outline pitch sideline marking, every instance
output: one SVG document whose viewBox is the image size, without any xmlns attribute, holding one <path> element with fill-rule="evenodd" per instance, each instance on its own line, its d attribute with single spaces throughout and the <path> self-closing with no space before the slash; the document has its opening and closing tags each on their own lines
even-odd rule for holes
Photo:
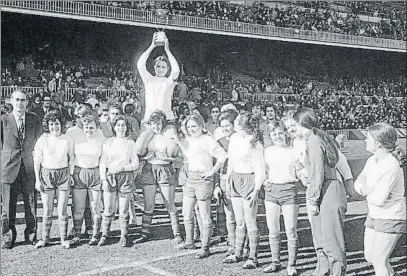
<svg viewBox="0 0 407 276">
<path fill-rule="evenodd" d="M 88 276 L 115 270 L 123 268 L 139 267 L 161 275 L 165 275 L 176 276 L 176 275 L 160 269 L 151 266 L 147 264 L 153 263 L 158 261 L 181 257 L 197 253 L 199 249 L 197 250 L 193 250 L 186 252 L 180 253 L 173 255 L 162 256 L 151 260 L 143 260 L 130 263 L 126 264 L 115 265 L 103 267 L 74 274 L 66 275 L 69 276 Z M 217 246 L 216 248 L 222 249 L 227 247 L 225 246 Z"/>
<path fill-rule="evenodd" d="M 153 267 L 147 264 L 143 264 L 145 265 L 141 265 L 140 267 L 154 273 L 159 275 L 170 276 L 177 276 L 177 275 L 167 271 L 160 269 L 156 267 Z"/>
</svg>

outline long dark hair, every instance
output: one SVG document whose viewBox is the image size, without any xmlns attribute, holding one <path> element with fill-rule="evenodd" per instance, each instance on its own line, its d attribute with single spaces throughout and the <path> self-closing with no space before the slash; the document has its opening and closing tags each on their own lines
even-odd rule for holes
<svg viewBox="0 0 407 276">
<path fill-rule="evenodd" d="M 263 137 L 262 135 L 259 127 L 260 125 L 258 117 L 249 112 L 245 112 L 243 113 L 237 117 L 238 123 L 247 134 L 252 135 L 253 135 L 253 139 L 250 141 L 253 148 L 256 146 L 257 142 L 259 142 L 264 145 Z"/>
<path fill-rule="evenodd" d="M 301 126 L 307 129 L 312 130 L 315 135 L 320 139 L 323 146 L 325 150 L 325 155 L 327 162 L 328 166 L 333 168 L 337 164 L 338 160 L 338 150 L 334 143 L 332 138 L 328 134 L 321 130 L 317 128 L 318 124 L 318 117 L 314 110 L 310 108 L 300 108 L 293 116 L 294 120 Z"/>
</svg>

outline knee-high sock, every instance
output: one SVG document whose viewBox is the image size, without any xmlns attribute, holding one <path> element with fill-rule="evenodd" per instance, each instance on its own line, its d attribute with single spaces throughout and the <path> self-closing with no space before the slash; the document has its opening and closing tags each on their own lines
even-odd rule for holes
<svg viewBox="0 0 407 276">
<path fill-rule="evenodd" d="M 323 250 L 322 249 L 318 249 L 316 252 L 317 258 L 317 263 L 315 271 L 314 270 L 314 275 L 326 275 L 329 271 L 329 261 L 327 256 Z"/>
<path fill-rule="evenodd" d="M 59 227 L 60 237 L 61 240 L 66 240 L 67 238 L 68 222 L 68 218 L 67 218 L 63 217 L 65 218 L 60 218 L 58 219 L 59 223 Z"/>
<path fill-rule="evenodd" d="M 194 231 L 197 227 L 197 225 L 193 223 L 195 218 L 191 219 L 192 220 L 186 219 L 184 218 L 185 237 L 185 238 L 185 244 L 193 244 L 194 238 L 197 238 L 195 237 L 194 236 Z"/>
<path fill-rule="evenodd" d="M 93 238 L 97 238 L 99 235 L 100 230 L 101 226 L 102 218 L 100 215 L 95 215 L 93 220 L 94 222 L 93 228 L 93 232 L 92 236 Z"/>
<path fill-rule="evenodd" d="M 109 236 L 110 232 L 110 229 L 113 218 L 113 215 L 108 215 L 110 216 L 103 215 L 102 224 L 102 236 Z"/>
<path fill-rule="evenodd" d="M 227 224 L 227 220 L 224 208 L 227 208 L 222 204 L 216 206 L 216 219 L 215 226 L 216 232 L 214 233 L 218 236 L 223 237 L 227 235 L 228 235 Z"/>
<path fill-rule="evenodd" d="M 128 236 L 128 230 L 129 220 L 129 216 L 128 214 L 126 215 L 120 215 L 119 220 L 120 228 L 121 232 L 121 236 Z"/>
<path fill-rule="evenodd" d="M 204 248 L 204 249 L 209 247 L 210 242 L 212 234 L 212 222 L 208 223 L 203 223 L 202 228 L 203 228 L 202 235 L 202 239 L 201 244 L 202 242 L 202 248 Z"/>
<path fill-rule="evenodd" d="M 249 242 L 250 252 L 249 257 L 255 260 L 257 260 L 258 249 L 259 243 L 259 231 L 257 230 L 249 230 L 248 233 Z"/>
<path fill-rule="evenodd" d="M 226 224 L 228 235 L 228 245 L 234 247 L 235 247 L 236 241 L 236 222 L 234 221 L 226 220 Z"/>
<path fill-rule="evenodd" d="M 194 210 L 194 217 L 195 225 L 195 229 L 198 225 L 199 235 L 199 239 L 202 239 L 203 237 L 203 227 L 201 218 L 199 212 L 197 214 Z"/>
<path fill-rule="evenodd" d="M 43 230 L 42 237 L 43 241 L 48 242 L 50 237 L 50 233 L 52 226 L 52 218 L 48 217 L 43 217 Z"/>
<path fill-rule="evenodd" d="M 269 241 L 272 258 L 272 262 L 275 263 L 279 264 L 280 262 L 280 235 L 278 234 L 274 235 L 269 235 Z"/>
<path fill-rule="evenodd" d="M 144 211 L 142 218 L 142 235 L 146 235 L 149 236 L 151 232 L 151 226 L 153 217 L 153 213 L 145 213 Z"/>
<path fill-rule="evenodd" d="M 180 230 L 179 217 L 177 212 L 171 212 L 169 213 L 172 229 L 174 237 L 179 236 L 181 235 Z"/>
<path fill-rule="evenodd" d="M 74 217 L 73 221 L 75 236 L 76 237 L 80 237 L 82 227 L 83 219 L 84 218 L 76 219 Z"/>
<path fill-rule="evenodd" d="M 246 227 L 236 227 L 236 231 L 235 248 L 236 248 L 235 252 L 236 256 L 240 257 L 243 256 L 243 249 L 245 244 L 246 232 Z"/>
<path fill-rule="evenodd" d="M 84 213 L 84 217 L 86 230 L 92 230 L 92 226 L 93 222 L 92 217 L 92 212 L 89 206 L 89 201 L 87 198 L 87 202 Z"/>
<path fill-rule="evenodd" d="M 198 222 L 196 217 L 194 214 L 193 223 L 192 221 L 193 225 L 193 236 L 194 234 L 193 239 L 195 240 L 199 240 L 201 239 L 201 235 Z M 185 224 L 185 221 L 184 222 Z"/>
<path fill-rule="evenodd" d="M 298 240 L 296 239 L 292 240 L 288 240 L 288 265 L 295 266 L 296 264 L 298 249 Z"/>
</svg>

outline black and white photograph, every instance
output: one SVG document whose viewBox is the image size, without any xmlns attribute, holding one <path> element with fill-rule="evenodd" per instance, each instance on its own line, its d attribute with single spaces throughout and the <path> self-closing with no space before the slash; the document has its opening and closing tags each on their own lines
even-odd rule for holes
<svg viewBox="0 0 407 276">
<path fill-rule="evenodd" d="M 407 276 L 407 227 L 406 88 L 407 46 L 406 1 L 81 1 L 71 0 L 1 1 L 1 172 L 0 275 L 9 276 L 103 276 L 248 276 L 261 275 L 290 276 Z"/>
</svg>

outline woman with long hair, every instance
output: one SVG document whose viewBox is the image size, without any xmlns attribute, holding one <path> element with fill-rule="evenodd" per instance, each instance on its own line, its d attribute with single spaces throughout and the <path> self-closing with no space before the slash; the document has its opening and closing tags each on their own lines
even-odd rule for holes
<svg viewBox="0 0 407 276">
<path fill-rule="evenodd" d="M 71 240 L 71 245 L 79 245 L 81 231 L 84 215 L 87 198 L 87 196 L 92 210 L 93 220 L 93 233 L 88 245 L 97 245 L 102 220 L 101 211 L 102 184 L 100 178 L 99 165 L 102 152 L 102 147 L 105 140 L 106 139 L 100 131 L 99 118 L 94 114 L 87 114 L 78 121 L 78 126 L 83 132 L 77 132 L 72 137 L 74 143 L 75 157 L 75 168 L 73 176 L 74 184 L 72 192 L 72 200 L 75 207 L 73 214 L 73 221 L 75 237 Z"/>
<path fill-rule="evenodd" d="M 121 234 L 120 245 L 126 247 L 130 245 L 128 236 L 129 214 L 129 205 L 134 187 L 134 171 L 136 171 L 139 165 L 139 160 L 135 148 L 135 141 L 128 139 L 131 129 L 130 124 L 124 116 L 118 114 L 112 122 L 114 136 L 107 139 L 103 144 L 99 167 L 103 193 L 104 209 L 102 224 L 102 236 L 97 246 L 107 245 L 108 241 L 111 223 L 112 222 L 116 206 L 116 200 L 118 200 L 119 206 L 119 217 Z"/>
<path fill-rule="evenodd" d="M 144 199 L 144 211 L 142 221 L 142 236 L 135 242 L 146 242 L 150 237 L 150 230 L 155 204 L 155 199 L 157 187 L 159 187 L 163 201 L 169 213 L 174 239 L 176 244 L 180 244 L 183 240 L 181 236 L 177 209 L 175 205 L 175 178 L 174 163 L 178 154 L 178 145 L 171 139 L 165 137 L 163 131 L 167 123 L 166 116 L 163 111 L 157 110 L 151 113 L 149 120 L 150 127 L 154 134 L 152 138 L 148 143 L 147 150 L 147 155 L 143 158 L 146 162 L 142 170 L 139 182 L 142 187 Z"/>
<path fill-rule="evenodd" d="M 227 238 L 229 249 L 228 247 L 227 256 L 234 254 L 236 236 L 236 222 L 235 215 L 233 210 L 232 203 L 229 191 L 226 188 L 226 180 L 225 178 L 227 174 L 227 159 L 223 167 L 217 175 L 216 173 L 215 181 L 215 185 L 214 196 L 219 202 L 221 195 L 223 198 L 223 202 L 224 203 L 220 202 L 223 205 L 219 207 L 223 209 L 225 214 L 224 218 L 226 221 Z M 224 137 L 218 140 L 218 142 L 227 153 L 228 151 L 230 141 L 230 137 L 235 133 L 234 128 L 234 122 L 238 114 L 235 110 L 228 110 L 221 113 L 218 118 L 218 126 L 222 129 Z M 220 219 L 219 214 L 218 215 L 218 219 Z"/>
<path fill-rule="evenodd" d="M 194 234 L 194 207 L 198 203 L 199 213 L 202 223 L 202 249 L 196 256 L 197 259 L 207 258 L 210 254 L 209 247 L 211 236 L 212 227 L 211 212 L 211 202 L 214 186 L 213 176 L 221 167 L 227 157 L 225 150 L 220 146 L 212 136 L 208 135 L 204 129 L 205 124 L 203 118 L 197 115 L 191 115 L 186 118 L 186 126 L 188 138 L 188 143 L 187 147 L 176 140 L 181 149 L 188 160 L 188 166 L 187 179 L 183 191 L 183 204 L 182 206 L 186 236 L 185 243 L 179 248 L 184 249 L 195 249 L 193 238 Z M 214 166 L 213 162 L 213 158 L 217 158 Z"/>
<path fill-rule="evenodd" d="M 269 231 L 269 240 L 272 257 L 272 263 L 262 271 L 267 272 L 275 272 L 281 269 L 280 256 L 280 215 L 283 214 L 287 241 L 288 255 L 287 276 L 296 275 L 297 271 L 295 267 L 298 247 L 297 222 L 299 209 L 298 190 L 298 181 L 296 171 L 297 155 L 295 149 L 290 146 L 290 138 L 283 123 L 278 121 L 272 121 L 267 132 L 273 145 L 265 149 L 265 159 L 267 175 L 267 179 L 265 183 L 265 198 L 266 220 Z"/>
<path fill-rule="evenodd" d="M 64 248 L 70 248 L 70 244 L 67 238 L 68 216 L 67 211 L 67 207 L 70 190 L 70 186 L 73 185 L 72 176 L 74 169 L 74 145 L 72 139 L 68 136 L 62 133 L 63 125 L 63 119 L 61 113 L 56 110 L 47 112 L 42 121 L 44 133 L 36 142 L 33 155 L 34 163 L 34 169 L 36 180 L 35 187 L 41 194 L 41 198 L 43 205 L 43 226 L 42 239 L 37 242 L 35 248 L 45 247 L 49 242 L 53 211 L 54 207 L 54 198 L 57 194 L 58 202 L 57 206 L 58 214 L 59 229 L 61 244 Z"/>
<path fill-rule="evenodd" d="M 397 132 L 392 126 L 386 123 L 378 123 L 368 128 L 366 141 L 366 150 L 374 154 L 367 161 L 363 170 L 355 181 L 355 189 L 360 194 L 367 197 L 368 209 L 369 209 L 365 225 L 364 247 L 365 259 L 374 266 L 375 276 L 391 276 L 396 275 L 389 261 L 389 258 L 402 234 L 406 234 L 406 213 L 405 180 L 403 169 L 406 165 L 406 155 L 404 150 L 397 144 Z"/>
<path fill-rule="evenodd" d="M 248 112 L 245 112 L 240 115 L 238 115 L 234 123 L 236 133 L 231 136 L 228 150 L 227 189 L 230 189 L 231 200 L 236 220 L 236 231 L 235 254 L 230 256 L 223 260 L 224 263 L 235 263 L 243 260 L 243 250 L 245 241 L 246 231 L 249 241 L 249 245 L 250 249 L 249 258 L 243 266 L 244 269 L 253 269 L 257 267 L 257 259 L 259 240 L 259 233 L 256 219 L 258 210 L 258 198 L 261 187 L 265 178 L 265 165 L 264 160 L 263 137 L 259 127 L 259 118 Z"/>
<path fill-rule="evenodd" d="M 346 194 L 344 187 L 337 177 L 336 169 L 336 165 L 338 161 L 338 151 L 332 138 L 324 132 L 318 129 L 318 117 L 312 108 L 301 108 L 292 116 L 296 123 L 296 129 L 297 133 L 305 142 L 304 164 L 308 174 L 309 183 L 306 192 L 306 204 L 312 232 L 314 245 L 317 255 L 317 265 L 314 275 L 324 275 L 330 272 L 333 276 L 346 275 L 346 255 L 344 238 L 343 233 L 343 224 L 347 205 Z"/>
</svg>

